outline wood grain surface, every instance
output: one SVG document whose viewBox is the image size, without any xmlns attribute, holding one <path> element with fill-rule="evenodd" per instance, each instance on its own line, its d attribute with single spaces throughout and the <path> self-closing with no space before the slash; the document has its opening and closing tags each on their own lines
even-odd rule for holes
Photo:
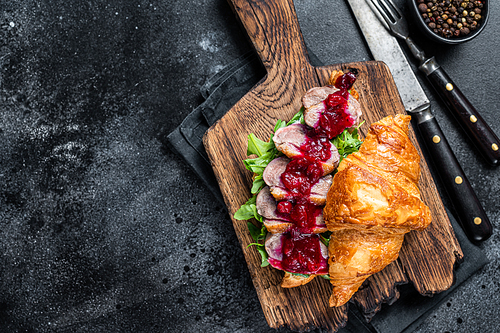
<svg viewBox="0 0 500 333">
<path fill-rule="evenodd" d="M 204 143 L 231 217 L 251 196 L 252 173 L 246 170 L 242 161 L 246 158 L 247 136 L 251 133 L 264 140 L 268 139 L 278 119 L 288 120 L 300 109 L 302 96 L 311 87 L 325 85 L 332 70 L 352 71 L 358 76 L 354 86 L 359 93 L 365 123 L 360 130 L 362 138 L 366 133 L 370 124 L 386 116 L 405 112 L 398 92 L 389 70 L 385 63 L 373 61 L 339 64 L 322 67 L 314 67 L 309 64 L 306 50 L 292 1 L 288 0 L 260 1 L 231 0 L 234 12 L 238 16 L 267 71 L 267 75 L 239 101 L 215 124 L 205 134 Z M 352 300 L 369 319 L 376 313 L 384 302 L 397 306 L 398 291 L 396 285 L 411 282 L 422 295 L 431 295 L 448 289 L 454 283 L 454 266 L 463 256 L 425 160 L 422 157 L 419 187 L 423 200 L 430 207 L 433 219 L 431 224 L 424 232 L 411 232 L 407 234 L 398 260 L 368 279 Z M 283 272 L 270 267 L 260 268 L 260 255 L 254 247 L 246 248 L 253 240 L 248 232 L 246 221 L 233 220 L 233 225 L 240 243 L 265 316 L 269 325 L 275 328 L 286 326 L 293 330 L 306 330 L 318 327 L 334 332 L 347 322 L 347 305 L 337 308 L 329 308 L 328 301 L 332 288 L 328 280 L 317 278 L 308 284 L 297 288 L 285 289 L 280 287 Z M 410 138 L 422 156 L 414 132 L 410 128 Z"/>
</svg>

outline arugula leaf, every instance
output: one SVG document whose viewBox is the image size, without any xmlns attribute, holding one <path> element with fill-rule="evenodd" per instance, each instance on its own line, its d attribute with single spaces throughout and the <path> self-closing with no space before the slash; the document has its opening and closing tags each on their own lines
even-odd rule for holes
<svg viewBox="0 0 500 333">
<path fill-rule="evenodd" d="M 289 272 L 291 275 L 298 276 L 302 277 L 307 278 L 311 275 L 307 274 L 304 274 L 296 273 Z"/>
<path fill-rule="evenodd" d="M 248 159 L 244 160 L 245 167 L 250 171 L 254 173 L 261 174 L 262 174 L 266 166 L 273 160 L 276 155 L 277 150 L 272 150 L 262 154 L 262 155 L 256 158 Z"/>
<path fill-rule="evenodd" d="M 268 255 L 265 249 L 265 245 L 264 244 L 256 243 L 252 243 L 248 245 L 247 248 L 251 246 L 256 246 L 257 250 L 261 256 L 261 267 L 265 267 L 269 265 L 268 259 Z"/>
<path fill-rule="evenodd" d="M 261 244 L 259 245 L 261 246 L 257 246 L 257 249 L 260 254 L 262 259 L 261 266 L 261 267 L 265 267 L 269 265 L 268 259 L 268 255 L 265 249 L 265 246 Z"/>
<path fill-rule="evenodd" d="M 257 138 L 253 133 L 252 133 L 248 135 L 248 140 L 247 155 L 250 155 L 255 154 L 260 157 L 274 148 L 275 148 L 274 142 L 270 141 L 271 142 L 266 142 Z"/>
<path fill-rule="evenodd" d="M 281 128 L 286 127 L 287 125 L 287 123 L 280 119 L 279 118 L 274 128 L 274 133 Z M 272 140 L 272 136 L 275 134 L 272 134 L 271 137 Z"/>
<path fill-rule="evenodd" d="M 360 145 L 361 147 L 362 142 L 359 138 L 358 129 L 364 122 L 363 122 L 355 128 L 351 133 L 346 129 L 340 134 L 331 141 L 337 148 L 340 155 L 340 160 L 339 162 L 350 154 L 359 151 Z"/>
<path fill-rule="evenodd" d="M 319 276 L 327 280 L 331 280 L 330 276 L 327 274 L 323 275 L 321 275 Z"/>
<path fill-rule="evenodd" d="M 320 240 L 327 248 L 329 245 L 330 237 L 331 233 L 332 232 L 328 231 L 321 234 L 320 235 Z"/>
<path fill-rule="evenodd" d="M 295 114 L 290 121 L 286 124 L 287 126 L 291 124 L 298 123 L 305 124 L 304 116 L 304 112 L 305 108 L 302 106 L 298 113 Z"/>
<path fill-rule="evenodd" d="M 265 183 L 263 179 L 263 175 L 262 174 L 258 174 L 260 175 L 255 176 L 252 186 L 251 191 L 252 194 L 256 194 L 260 192 L 260 191 L 265 185 Z"/>
<path fill-rule="evenodd" d="M 247 220 L 253 218 L 257 219 L 260 223 L 261 222 L 263 221 L 263 217 L 259 214 L 258 213 L 256 207 L 256 196 L 253 196 L 235 212 L 234 217 L 235 219 L 240 220 Z"/>
<path fill-rule="evenodd" d="M 247 226 L 249 230 L 252 237 L 256 242 L 260 240 L 264 240 L 265 239 L 267 234 L 267 230 L 265 226 L 263 224 L 262 227 L 260 229 L 252 223 L 251 222 L 247 222 Z"/>
</svg>

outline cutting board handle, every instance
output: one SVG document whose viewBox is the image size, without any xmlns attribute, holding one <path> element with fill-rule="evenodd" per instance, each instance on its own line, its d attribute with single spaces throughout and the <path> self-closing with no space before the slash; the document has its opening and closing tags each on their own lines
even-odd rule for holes
<svg viewBox="0 0 500 333">
<path fill-rule="evenodd" d="M 307 52 L 298 21 L 294 5 L 292 0 L 228 0 L 246 30 L 253 45 L 264 66 L 269 74 L 276 72 L 283 74 L 312 67 L 309 63 Z"/>
</svg>

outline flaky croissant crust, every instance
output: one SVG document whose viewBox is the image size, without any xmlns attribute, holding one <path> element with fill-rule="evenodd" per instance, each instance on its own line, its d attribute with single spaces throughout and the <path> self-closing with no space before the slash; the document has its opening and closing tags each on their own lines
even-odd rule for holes
<svg viewBox="0 0 500 333">
<path fill-rule="evenodd" d="M 420 172 L 420 156 L 408 137 L 408 126 L 411 116 L 398 115 L 384 118 L 371 126 L 368 134 L 359 151 L 350 155 L 341 162 L 327 197 L 327 202 L 324 212 L 326 223 L 329 230 L 336 230 L 346 228 L 350 228 L 393 233 L 403 233 L 413 230 L 423 230 L 428 226 L 431 220 L 429 208 L 421 200 L 417 185 Z"/>
<path fill-rule="evenodd" d="M 327 227 L 332 233 L 329 246 L 329 272 L 333 290 L 329 306 L 340 306 L 347 302 L 369 276 L 380 271 L 397 258 L 404 239 L 404 234 L 412 230 L 423 230 L 431 223 L 430 209 L 421 201 L 417 185 L 420 173 L 420 156 L 408 137 L 408 127 L 411 117 L 403 115 L 388 116 L 371 125 L 369 132 L 359 151 L 348 156 L 340 164 L 327 197 L 327 201 L 324 211 L 324 217 Z"/>
</svg>

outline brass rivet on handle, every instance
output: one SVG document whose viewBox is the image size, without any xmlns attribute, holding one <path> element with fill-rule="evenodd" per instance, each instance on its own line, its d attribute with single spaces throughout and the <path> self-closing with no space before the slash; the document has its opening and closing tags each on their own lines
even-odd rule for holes
<svg viewBox="0 0 500 333">
<path fill-rule="evenodd" d="M 432 140 L 434 143 L 438 143 L 442 140 L 441 139 L 438 135 L 435 135 L 432 139 Z"/>
<path fill-rule="evenodd" d="M 473 123 L 477 122 L 477 120 L 476 116 L 472 115 L 470 117 L 470 121 Z"/>
<path fill-rule="evenodd" d="M 446 86 L 445 86 L 448 91 L 454 90 L 452 89 L 454 88 L 453 85 L 451 83 L 447 83 Z"/>
<path fill-rule="evenodd" d="M 482 223 L 482 219 L 480 217 L 476 217 L 475 219 L 474 217 L 474 222 L 477 226 L 478 225 Z"/>
<path fill-rule="evenodd" d="M 455 179 L 455 183 L 457 184 L 461 184 L 463 181 L 463 179 L 459 176 L 458 175 Z"/>
<path fill-rule="evenodd" d="M 492 146 L 492 150 L 497 151 L 499 148 L 497 144 L 495 143 L 493 143 Z"/>
</svg>

